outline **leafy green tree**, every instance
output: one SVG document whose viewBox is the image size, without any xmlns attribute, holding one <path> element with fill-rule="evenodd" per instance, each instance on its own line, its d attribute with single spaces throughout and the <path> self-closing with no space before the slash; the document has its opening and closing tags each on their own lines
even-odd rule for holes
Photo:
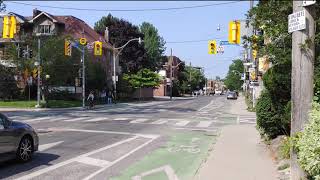
<svg viewBox="0 0 320 180">
<path fill-rule="evenodd" d="M 164 45 L 165 45 L 164 39 L 160 36 L 157 29 L 151 24 L 147 22 L 143 22 L 141 26 L 140 25 L 140 30 L 144 35 L 144 46 L 146 50 L 147 56 L 147 60 L 149 61 L 148 65 L 151 67 L 145 67 L 153 70 L 157 70 L 161 67 L 162 63 L 161 60 L 165 49 Z"/>
<path fill-rule="evenodd" d="M 19 97 L 19 90 L 17 86 L 17 83 L 14 77 L 15 74 L 12 68 L 7 68 L 4 66 L 0 64 L 0 99 L 6 100 L 11 99 L 15 99 Z"/>
<path fill-rule="evenodd" d="M 142 69 L 137 72 L 138 73 L 130 74 L 124 74 L 123 79 L 127 81 L 129 81 L 128 82 L 132 88 L 140 90 L 140 97 L 141 99 L 141 88 L 151 87 L 155 87 L 159 86 L 160 82 L 160 76 L 156 73 L 148 69 Z"/>
<path fill-rule="evenodd" d="M 239 58 L 238 60 L 234 60 L 232 64 L 229 66 L 229 70 L 227 75 L 224 81 L 224 83 L 230 91 L 231 90 L 241 90 L 241 85 L 242 87 L 243 81 L 241 79 L 241 73 L 245 72 L 244 71 L 244 68 L 243 63 Z"/>
</svg>

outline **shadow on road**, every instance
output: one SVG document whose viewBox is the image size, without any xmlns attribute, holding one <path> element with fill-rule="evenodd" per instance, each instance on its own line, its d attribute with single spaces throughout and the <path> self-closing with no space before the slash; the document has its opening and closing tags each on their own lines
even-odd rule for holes
<svg viewBox="0 0 320 180">
<path fill-rule="evenodd" d="M 14 175 L 25 172 L 35 169 L 39 168 L 41 166 L 48 166 L 52 165 L 51 161 L 58 159 L 60 157 L 59 155 L 44 153 L 35 153 L 32 160 L 30 162 L 22 163 L 15 161 L 17 160 L 12 160 L 1 163 L 0 164 L 0 179 L 3 179 L 8 178 Z"/>
</svg>

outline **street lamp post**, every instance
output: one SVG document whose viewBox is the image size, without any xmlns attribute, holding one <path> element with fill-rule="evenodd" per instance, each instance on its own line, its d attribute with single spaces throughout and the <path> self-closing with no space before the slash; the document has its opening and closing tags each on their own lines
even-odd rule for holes
<svg viewBox="0 0 320 180">
<path fill-rule="evenodd" d="M 130 42 L 134 41 L 138 41 L 140 45 L 143 41 L 139 36 L 139 38 L 135 38 L 130 40 L 122 46 L 116 48 L 113 44 L 113 78 L 114 92 L 114 96 L 116 100 L 116 95 L 117 91 L 116 88 L 117 88 L 116 83 L 116 60 L 119 56 L 121 52 Z M 117 51 L 119 52 L 116 52 Z"/>
</svg>

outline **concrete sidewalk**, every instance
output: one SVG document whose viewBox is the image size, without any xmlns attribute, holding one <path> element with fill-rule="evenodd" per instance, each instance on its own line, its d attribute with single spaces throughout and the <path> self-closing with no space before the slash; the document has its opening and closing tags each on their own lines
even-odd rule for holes
<svg viewBox="0 0 320 180">
<path fill-rule="evenodd" d="M 276 180 L 278 177 L 276 166 L 268 152 L 266 145 L 261 141 L 260 136 L 254 125 L 250 124 L 251 125 L 232 125 L 223 127 L 216 143 L 207 160 L 199 170 L 194 179 L 199 180 Z M 240 96 L 236 103 L 232 104 L 231 110 L 233 114 L 237 113 L 233 111 L 237 111 L 240 115 L 251 114 L 245 110 L 246 106 L 244 102 L 244 98 Z"/>
</svg>

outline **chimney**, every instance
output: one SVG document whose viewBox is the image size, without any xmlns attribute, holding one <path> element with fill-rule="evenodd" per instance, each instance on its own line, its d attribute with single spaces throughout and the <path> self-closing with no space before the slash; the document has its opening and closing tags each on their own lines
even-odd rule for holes
<svg viewBox="0 0 320 180">
<path fill-rule="evenodd" d="M 33 17 L 35 17 L 41 13 L 41 11 L 40 11 L 36 8 L 34 9 L 33 10 Z"/>
</svg>

